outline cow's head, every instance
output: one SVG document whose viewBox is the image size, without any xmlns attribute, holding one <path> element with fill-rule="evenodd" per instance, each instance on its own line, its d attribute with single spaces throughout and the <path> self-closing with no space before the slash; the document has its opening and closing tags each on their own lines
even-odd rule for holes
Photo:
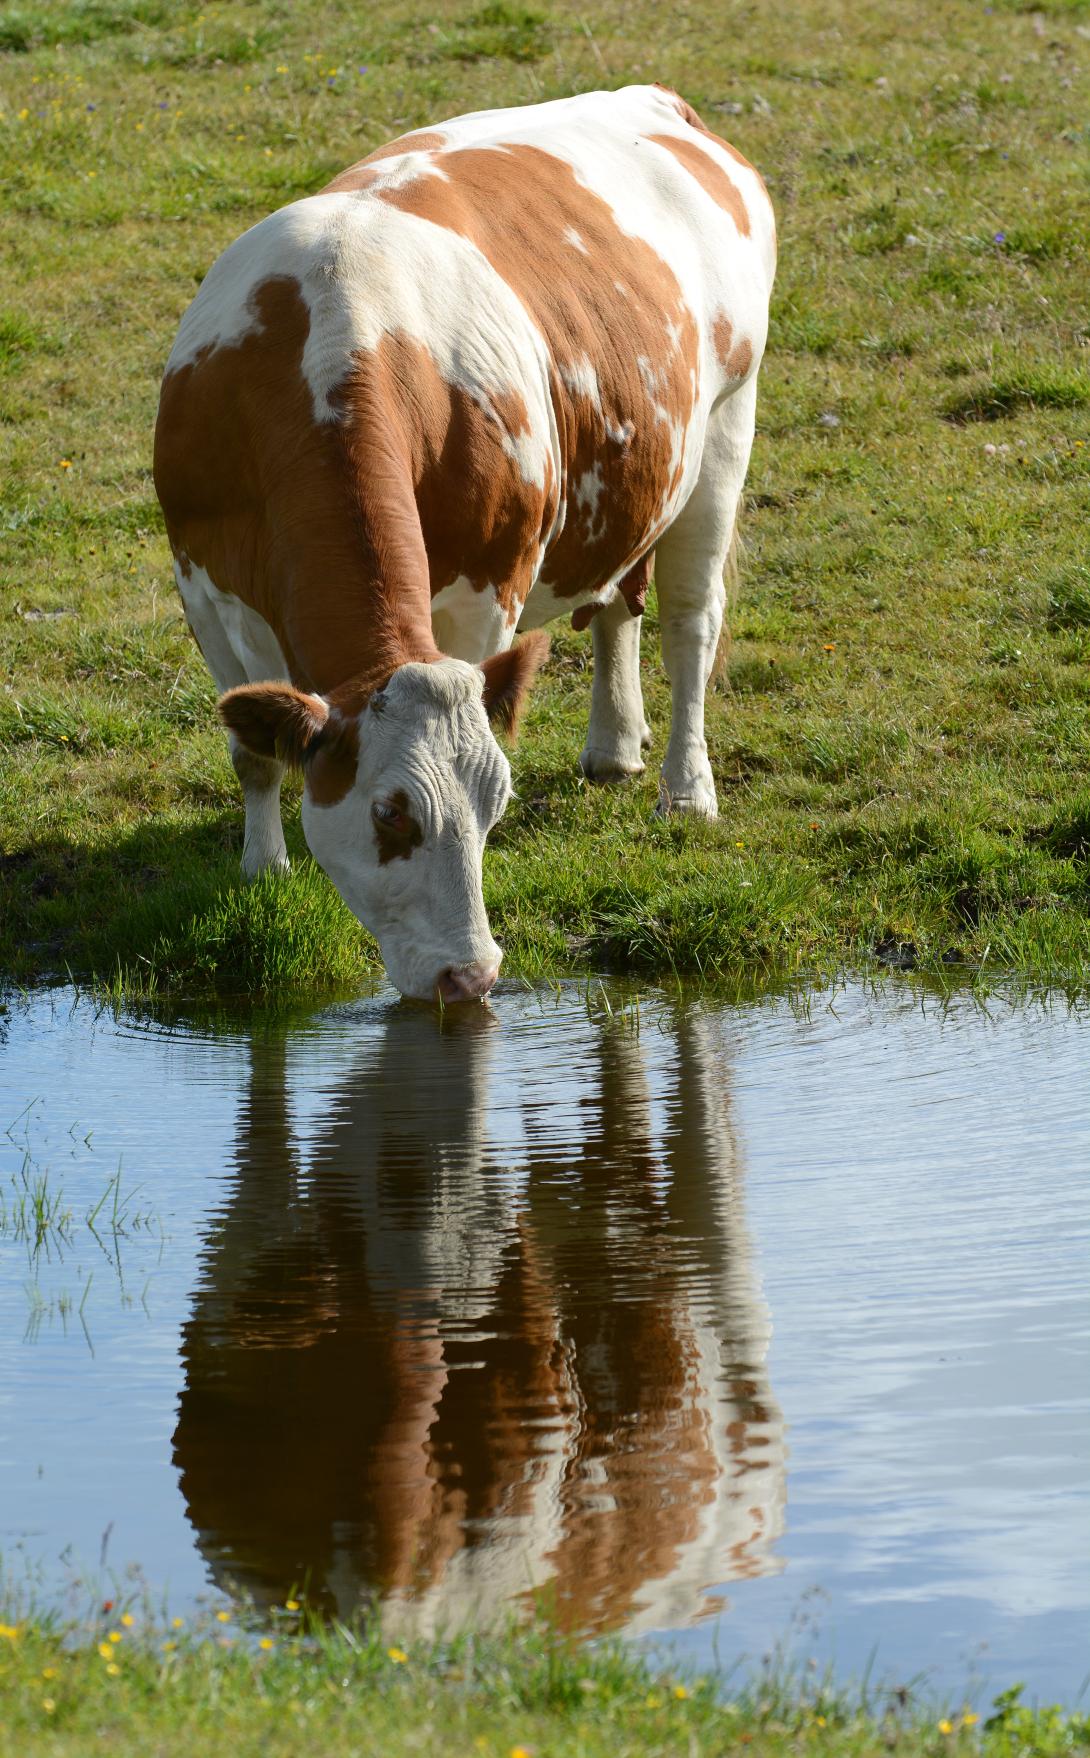
<svg viewBox="0 0 1090 1758">
<path fill-rule="evenodd" d="M 489 723 L 513 733 L 523 698 L 548 649 L 547 636 L 532 634 L 478 668 L 454 659 L 405 664 L 356 712 L 346 712 L 322 698 L 282 684 L 249 685 L 230 691 L 219 703 L 222 720 L 251 752 L 303 767 L 303 828 L 309 848 L 355 915 L 375 935 L 391 981 L 407 996 L 451 1002 L 484 996 L 494 986 L 502 954 L 491 934 L 482 896 L 483 842 L 511 798 L 510 768 Z"/>
</svg>

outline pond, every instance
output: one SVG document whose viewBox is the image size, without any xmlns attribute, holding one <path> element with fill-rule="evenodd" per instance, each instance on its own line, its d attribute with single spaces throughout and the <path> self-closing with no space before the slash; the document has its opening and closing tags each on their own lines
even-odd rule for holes
<svg viewBox="0 0 1090 1758">
<path fill-rule="evenodd" d="M 1017 1679 L 1037 1698 L 1073 1702 L 1086 1675 L 1090 1602 L 1090 1081 L 1086 1018 L 1066 1005 L 932 996 L 895 979 L 737 1004 L 694 992 L 506 985 L 491 1007 L 439 1016 L 383 993 L 287 1021 L 254 1010 L 207 1027 L 119 1019 L 66 991 L 12 998 L 0 1027 L 0 1555 L 11 1592 L 60 1597 L 75 1578 L 99 1594 L 149 1590 L 174 1613 L 233 1589 L 268 1607 L 298 1588 L 331 1613 L 372 1605 L 397 1632 L 454 1630 L 542 1596 L 567 1625 L 647 1637 L 692 1668 L 746 1666 L 773 1652 L 982 1700 Z"/>
</svg>

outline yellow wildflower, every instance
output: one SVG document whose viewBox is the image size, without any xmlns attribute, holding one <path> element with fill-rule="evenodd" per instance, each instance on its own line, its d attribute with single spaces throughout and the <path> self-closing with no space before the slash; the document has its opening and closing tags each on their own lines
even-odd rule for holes
<svg viewBox="0 0 1090 1758">
<path fill-rule="evenodd" d="M 974 1712 L 965 1712 L 962 1717 L 962 1722 L 964 1726 L 969 1727 L 975 1725 L 979 1720 L 979 1715 Z"/>
<path fill-rule="evenodd" d="M 511 1748 L 509 1758 L 530 1758 L 530 1754 L 527 1748 L 519 1745 Z"/>
<path fill-rule="evenodd" d="M 686 1700 L 689 1696 L 689 1691 L 684 1685 L 679 1684 L 674 1687 L 673 1694 L 676 1700 Z"/>
<path fill-rule="evenodd" d="M 645 1700 L 645 1706 L 650 1709 L 656 1709 L 662 1706 L 662 1698 L 654 1693 L 649 1693 Z"/>
<path fill-rule="evenodd" d="M 949 1720 L 944 1718 L 937 1723 L 939 1731 L 945 1735 L 949 1735 L 952 1731 L 952 1724 Z"/>
<path fill-rule="evenodd" d="M 42 1670 L 42 1679 L 49 1680 L 57 1676 L 57 1667 L 49 1666 Z"/>
<path fill-rule="evenodd" d="M 47 1714 L 51 1714 L 55 1709 L 55 1700 L 49 1697 L 42 1699 L 42 1708 Z"/>
<path fill-rule="evenodd" d="M 109 1643 L 103 1642 L 98 1645 L 98 1651 L 101 1657 L 105 1660 L 112 1660 L 113 1650 Z"/>
<path fill-rule="evenodd" d="M 218 1622 L 225 1623 L 229 1622 L 231 1615 L 229 1611 L 221 1610 L 215 1614 Z"/>
<path fill-rule="evenodd" d="M 279 75 L 288 72 L 288 67 L 284 64 L 277 64 L 276 71 Z"/>
<path fill-rule="evenodd" d="M 65 458 L 59 461 L 59 467 L 64 470 L 68 470 L 72 468 L 72 464 L 71 460 Z"/>
<path fill-rule="evenodd" d="M 259 1648 L 266 1651 L 271 1650 L 274 1646 L 273 1640 L 267 1637 L 262 1637 L 259 1641 Z"/>
<path fill-rule="evenodd" d="M 133 1627 L 135 1620 L 133 1614 L 127 1612 L 122 1614 L 119 1621 L 125 1628 L 129 1628 Z"/>
<path fill-rule="evenodd" d="M 406 1652 L 400 1647 L 392 1647 L 387 1650 L 388 1658 L 396 1664 L 403 1664 L 407 1662 L 408 1656 Z"/>
<path fill-rule="evenodd" d="M 118 1631 L 111 1631 L 108 1637 L 108 1641 L 112 1644 L 118 1644 L 122 1639 L 121 1633 Z"/>
<path fill-rule="evenodd" d="M 23 121 L 29 117 L 29 109 L 25 107 L 18 112 L 18 120 Z"/>
<path fill-rule="evenodd" d="M 168 1653 L 174 1651 L 178 1645 L 172 1640 L 166 1640 L 161 1645 L 162 1651 Z"/>
<path fill-rule="evenodd" d="M 6 1639 L 13 1642 L 19 1637 L 19 1630 L 18 1626 L 4 1624 L 0 1624 L 0 1639 Z"/>
<path fill-rule="evenodd" d="M 819 1715 L 815 1717 L 816 1724 L 820 1727 L 826 1726 L 826 1717 Z"/>
<path fill-rule="evenodd" d="M 121 1669 L 117 1664 L 111 1662 L 105 1669 L 108 1675 L 113 1676 L 119 1676 Z"/>
<path fill-rule="evenodd" d="M 285 1609 L 290 1612 L 295 1612 L 299 1610 L 300 1606 L 299 1602 L 290 1598 L 285 1601 Z"/>
</svg>

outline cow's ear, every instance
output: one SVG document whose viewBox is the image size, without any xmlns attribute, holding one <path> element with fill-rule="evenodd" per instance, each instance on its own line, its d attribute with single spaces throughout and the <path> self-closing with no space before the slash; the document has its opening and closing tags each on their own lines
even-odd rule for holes
<svg viewBox="0 0 1090 1758">
<path fill-rule="evenodd" d="M 264 683 L 235 688 L 220 698 L 217 707 L 222 721 L 248 751 L 260 757 L 276 759 L 300 767 L 306 753 L 325 726 L 329 711 L 326 703 L 319 697 L 302 692 L 287 684 Z"/>
<path fill-rule="evenodd" d="M 523 637 L 507 650 L 485 661 L 480 668 L 484 675 L 483 703 L 491 723 L 514 738 L 526 696 L 535 677 L 547 658 L 550 643 L 548 635 L 538 630 Z"/>
</svg>

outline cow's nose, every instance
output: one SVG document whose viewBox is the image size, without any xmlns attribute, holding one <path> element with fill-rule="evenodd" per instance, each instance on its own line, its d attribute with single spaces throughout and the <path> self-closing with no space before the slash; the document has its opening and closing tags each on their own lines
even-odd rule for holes
<svg viewBox="0 0 1090 1758">
<path fill-rule="evenodd" d="M 499 962 L 487 965 L 478 962 L 456 967 L 451 966 L 440 972 L 437 982 L 438 993 L 445 1004 L 482 998 L 489 993 L 498 978 Z"/>
</svg>

